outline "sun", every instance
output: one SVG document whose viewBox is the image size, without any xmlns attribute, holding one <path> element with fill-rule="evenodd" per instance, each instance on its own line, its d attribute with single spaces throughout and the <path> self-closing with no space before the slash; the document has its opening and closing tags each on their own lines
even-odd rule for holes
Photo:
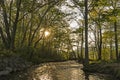
<svg viewBox="0 0 120 80">
<path fill-rule="evenodd" d="M 45 36 L 46 37 L 50 35 L 50 32 L 48 31 L 46 31 L 44 32 Z"/>
</svg>

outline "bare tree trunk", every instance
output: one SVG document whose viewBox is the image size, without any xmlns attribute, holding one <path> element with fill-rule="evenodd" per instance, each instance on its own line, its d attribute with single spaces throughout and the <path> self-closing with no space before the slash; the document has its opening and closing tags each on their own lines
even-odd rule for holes
<svg viewBox="0 0 120 80">
<path fill-rule="evenodd" d="M 84 43 L 83 35 L 83 31 L 82 29 L 82 33 L 81 42 L 81 46 L 80 50 L 81 48 L 80 57 L 82 61 L 83 59 L 83 41 Z"/>
<path fill-rule="evenodd" d="M 115 46 L 116 56 L 116 60 L 120 59 L 119 58 L 118 45 L 118 41 L 117 28 L 117 22 L 115 20 L 114 24 L 114 28 L 115 36 Z"/>
<path fill-rule="evenodd" d="M 101 27 L 100 25 L 99 33 L 99 37 L 98 50 L 98 60 L 99 60 L 103 59 L 101 58 L 102 50 L 102 32 Z"/>
<path fill-rule="evenodd" d="M 110 60 L 114 59 L 113 58 L 112 51 L 112 38 L 111 36 L 110 45 Z"/>
<path fill-rule="evenodd" d="M 33 22 L 32 24 L 33 18 L 33 13 L 31 13 L 31 17 L 30 26 L 29 31 L 30 29 L 29 33 L 28 37 L 29 35 L 28 40 L 28 47 L 30 47 L 32 43 L 31 40 L 32 32 Z"/>
<path fill-rule="evenodd" d="M 11 40 L 10 29 L 9 28 L 10 26 L 9 25 L 7 13 L 5 5 L 4 0 L 1 0 L 0 3 L 1 6 L 3 10 L 3 15 L 5 27 L 5 31 L 7 35 L 6 38 L 7 43 L 6 47 L 9 48 L 10 48 Z"/>
<path fill-rule="evenodd" d="M 24 21 L 26 21 L 24 20 L 24 17 L 22 21 L 23 30 L 22 30 L 23 35 L 22 35 L 22 39 L 21 39 L 20 47 L 22 47 L 25 41 L 26 35 L 27 35 L 26 33 L 27 33 L 27 28 L 28 28 L 28 26 L 25 27 L 25 24 Z M 28 24 L 29 24 L 29 21 Z M 24 13 L 23 13 L 24 14 Z M 25 28 L 24 28 L 25 27 Z"/>
<path fill-rule="evenodd" d="M 86 67 L 89 63 L 89 59 L 88 46 L 88 0 L 85 0 L 85 4 L 84 2 L 85 6 L 85 63 L 84 63 Z"/>
<path fill-rule="evenodd" d="M 4 35 L 1 27 L 0 28 L 0 32 L 2 40 L 3 43 L 6 49 L 9 48 L 7 45 L 6 39 Z"/>
<path fill-rule="evenodd" d="M 15 39 L 17 27 L 19 16 L 20 8 L 21 2 L 21 0 L 18 0 L 16 4 L 17 8 L 15 21 L 14 21 L 12 33 L 11 38 L 11 47 L 10 45 L 11 49 L 13 49 L 15 48 Z"/>
</svg>

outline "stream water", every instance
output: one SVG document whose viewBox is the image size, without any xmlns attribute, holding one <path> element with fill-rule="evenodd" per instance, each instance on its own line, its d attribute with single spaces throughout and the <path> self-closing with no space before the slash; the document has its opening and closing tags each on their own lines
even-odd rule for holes
<svg viewBox="0 0 120 80">
<path fill-rule="evenodd" d="M 11 75 L 7 77 L 2 77 L 0 80 L 116 80 L 115 78 L 109 75 L 103 74 L 93 73 L 89 73 L 89 74 L 84 72 L 82 69 L 83 67 L 83 65 L 75 62 L 76 61 L 68 61 L 64 62 L 55 62 L 45 63 L 41 65 L 39 65 L 27 70 L 28 71 L 24 71 L 24 73 L 22 72 L 14 73 Z"/>
</svg>

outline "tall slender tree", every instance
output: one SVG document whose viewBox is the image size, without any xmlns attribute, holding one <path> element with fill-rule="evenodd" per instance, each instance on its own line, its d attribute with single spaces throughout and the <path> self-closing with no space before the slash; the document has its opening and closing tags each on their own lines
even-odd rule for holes
<svg viewBox="0 0 120 80">
<path fill-rule="evenodd" d="M 89 64 L 89 59 L 88 46 L 88 0 L 85 0 L 84 4 L 85 6 L 85 18 L 84 16 L 85 22 L 85 66 Z"/>
</svg>

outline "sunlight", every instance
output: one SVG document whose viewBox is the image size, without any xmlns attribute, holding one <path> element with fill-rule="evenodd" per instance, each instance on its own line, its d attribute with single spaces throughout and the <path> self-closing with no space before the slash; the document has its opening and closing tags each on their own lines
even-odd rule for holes
<svg viewBox="0 0 120 80">
<path fill-rule="evenodd" d="M 44 32 L 45 36 L 46 37 L 50 35 L 50 32 L 48 31 L 46 31 Z"/>
</svg>

